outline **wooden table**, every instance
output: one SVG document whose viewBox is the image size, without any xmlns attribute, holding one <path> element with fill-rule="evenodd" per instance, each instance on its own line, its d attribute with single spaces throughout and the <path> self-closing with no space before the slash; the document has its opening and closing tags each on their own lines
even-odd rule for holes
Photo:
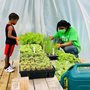
<svg viewBox="0 0 90 90">
<path fill-rule="evenodd" d="M 63 89 L 60 84 L 56 77 L 56 76 L 52 78 L 47 78 L 35 79 L 29 80 L 28 77 L 21 78 L 15 79 L 13 79 L 12 84 L 12 90 L 63 90 Z"/>
<path fill-rule="evenodd" d="M 17 59 L 14 63 L 15 67 L 16 65 L 15 72 L 11 73 L 6 73 L 4 70 L 4 61 L 1 61 L 0 64 L 0 90 L 63 90 L 59 82 L 56 77 L 56 76 L 52 78 L 47 78 L 35 79 L 29 80 L 27 77 L 21 78 L 22 77 L 18 78 L 19 77 L 18 72 L 18 62 Z"/>
</svg>

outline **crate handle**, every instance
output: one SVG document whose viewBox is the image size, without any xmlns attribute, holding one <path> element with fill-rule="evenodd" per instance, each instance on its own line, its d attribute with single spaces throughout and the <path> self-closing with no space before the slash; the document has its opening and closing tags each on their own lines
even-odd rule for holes
<svg viewBox="0 0 90 90">
<path fill-rule="evenodd" d="M 65 81 L 64 83 L 64 78 L 67 77 L 68 73 L 67 75 L 67 72 L 62 75 L 64 76 L 62 76 L 60 81 L 59 81 L 62 87 L 64 88 L 65 86 L 64 87 L 65 83 L 64 85 Z"/>
<path fill-rule="evenodd" d="M 81 67 L 90 66 L 90 63 L 80 64 L 81 63 L 77 64 L 74 66 L 74 70 L 77 71 L 77 67 Z"/>
<path fill-rule="evenodd" d="M 76 65 L 72 65 L 62 76 L 60 81 L 59 81 L 62 87 L 64 88 L 65 87 L 64 84 L 64 78 L 68 77 L 68 75 L 69 71 Z"/>
<path fill-rule="evenodd" d="M 73 67 L 75 68 L 83 66 L 83 67 L 86 66 L 90 66 L 90 63 L 86 63 L 84 64 L 77 64 Z"/>
</svg>

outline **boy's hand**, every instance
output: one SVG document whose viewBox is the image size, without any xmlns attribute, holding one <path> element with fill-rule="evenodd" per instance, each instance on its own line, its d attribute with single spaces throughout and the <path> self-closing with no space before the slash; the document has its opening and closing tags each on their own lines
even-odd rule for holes
<svg viewBox="0 0 90 90">
<path fill-rule="evenodd" d="M 16 39 L 16 44 L 18 47 L 18 41 Z"/>
<path fill-rule="evenodd" d="M 56 47 L 59 48 L 62 46 L 60 44 L 56 44 Z"/>
<path fill-rule="evenodd" d="M 21 39 L 18 37 L 16 37 L 16 41 L 19 41 Z"/>
</svg>

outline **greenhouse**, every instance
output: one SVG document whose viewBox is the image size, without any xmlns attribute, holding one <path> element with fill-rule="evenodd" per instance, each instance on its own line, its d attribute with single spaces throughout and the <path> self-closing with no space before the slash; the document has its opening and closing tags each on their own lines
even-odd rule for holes
<svg viewBox="0 0 90 90">
<path fill-rule="evenodd" d="M 4 0 L 0 0 L 0 9 L 1 7 L 0 14 L 0 90 L 86 90 L 90 90 L 90 54 L 90 15 L 89 17 L 90 13 L 89 7 L 90 8 L 89 0 Z"/>
</svg>

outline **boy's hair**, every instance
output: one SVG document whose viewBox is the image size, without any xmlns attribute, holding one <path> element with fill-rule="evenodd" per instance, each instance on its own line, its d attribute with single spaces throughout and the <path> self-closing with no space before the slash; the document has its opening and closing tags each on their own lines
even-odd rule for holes
<svg viewBox="0 0 90 90">
<path fill-rule="evenodd" d="M 9 20 L 18 20 L 19 18 L 19 16 L 15 13 L 11 13 L 9 16 Z"/>
<path fill-rule="evenodd" d="M 62 20 L 57 23 L 57 28 L 56 28 L 58 32 L 58 27 L 62 26 L 67 27 L 67 28 L 66 32 L 70 27 L 72 25 L 68 22 L 64 20 Z"/>
</svg>

